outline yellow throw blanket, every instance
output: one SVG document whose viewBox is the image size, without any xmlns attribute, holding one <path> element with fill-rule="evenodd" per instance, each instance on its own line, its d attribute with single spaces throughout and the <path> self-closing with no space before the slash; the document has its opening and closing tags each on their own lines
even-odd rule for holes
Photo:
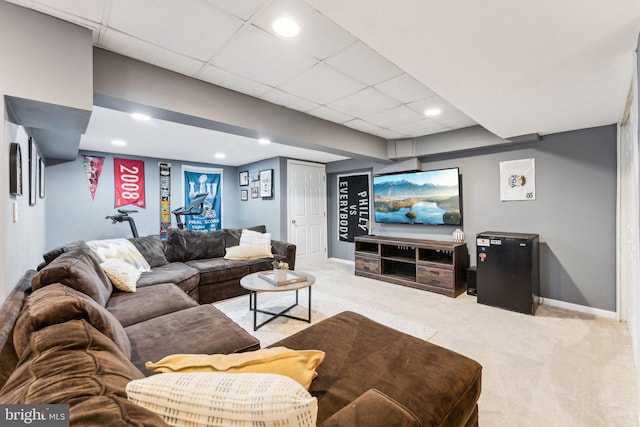
<svg viewBox="0 0 640 427">
<path fill-rule="evenodd" d="M 173 372 L 220 372 L 237 373 L 244 372 L 281 374 L 289 377 L 297 381 L 308 390 L 312 381 L 317 375 L 316 369 L 324 359 L 325 353 L 318 350 L 292 350 L 285 347 L 275 347 L 248 352 L 229 354 L 176 354 L 167 356 L 156 363 L 146 362 L 146 368 L 151 371 L 160 373 Z"/>
</svg>

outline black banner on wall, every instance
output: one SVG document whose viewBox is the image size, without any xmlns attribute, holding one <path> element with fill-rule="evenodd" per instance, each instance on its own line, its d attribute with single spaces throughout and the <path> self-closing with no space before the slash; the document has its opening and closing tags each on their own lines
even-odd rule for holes
<svg viewBox="0 0 640 427">
<path fill-rule="evenodd" d="M 340 241 L 344 241 L 353 242 L 355 237 L 362 235 L 368 234 L 369 230 L 370 208 L 370 174 L 355 174 L 351 175 L 338 175 L 338 233 Z"/>
</svg>

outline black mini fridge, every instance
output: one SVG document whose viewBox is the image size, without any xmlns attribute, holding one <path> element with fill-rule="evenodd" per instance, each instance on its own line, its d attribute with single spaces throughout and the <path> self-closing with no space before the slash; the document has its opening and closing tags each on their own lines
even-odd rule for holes
<svg viewBox="0 0 640 427">
<path fill-rule="evenodd" d="M 517 312 L 534 315 L 539 302 L 539 234 L 492 232 L 483 232 L 476 235 L 476 266 L 477 302 Z"/>
</svg>

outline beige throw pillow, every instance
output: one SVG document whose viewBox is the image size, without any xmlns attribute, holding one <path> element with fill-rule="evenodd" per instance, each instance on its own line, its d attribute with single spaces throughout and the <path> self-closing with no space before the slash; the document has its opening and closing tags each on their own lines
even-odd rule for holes
<svg viewBox="0 0 640 427">
<path fill-rule="evenodd" d="M 252 373 L 235 374 L 219 372 L 200 372 L 196 373 L 166 373 L 132 381 L 127 384 L 126 391 L 129 400 L 159 415 L 168 425 L 177 426 L 213 425 L 244 427 L 293 427 L 297 426 L 306 427 L 316 426 L 318 406 L 316 398 L 295 381 L 283 375 Z"/>
<path fill-rule="evenodd" d="M 262 233 L 246 229 L 242 229 L 239 245 L 241 246 L 250 245 L 256 245 L 271 246 L 271 233 Z"/>
<path fill-rule="evenodd" d="M 113 239 L 95 240 L 86 242 L 96 255 L 101 263 L 111 258 L 115 258 L 120 259 L 132 265 L 140 271 L 146 271 L 150 270 L 150 265 L 139 251 L 129 240 L 122 238 Z"/>
<path fill-rule="evenodd" d="M 142 272 L 130 264 L 122 260 L 115 258 L 111 258 L 100 264 L 100 265 L 114 286 L 121 291 L 131 292 L 135 292 L 137 282 L 142 273 Z"/>
<path fill-rule="evenodd" d="M 226 252 L 225 259 L 236 260 L 247 260 L 263 258 L 273 258 L 270 246 L 258 245 L 245 245 L 243 246 L 235 246 L 226 248 Z"/>
</svg>

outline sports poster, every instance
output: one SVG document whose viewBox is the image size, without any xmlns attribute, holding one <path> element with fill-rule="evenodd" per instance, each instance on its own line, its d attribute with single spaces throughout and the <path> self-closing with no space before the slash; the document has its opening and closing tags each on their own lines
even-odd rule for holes
<svg viewBox="0 0 640 427">
<path fill-rule="evenodd" d="M 363 174 L 338 175 L 338 235 L 340 241 L 353 242 L 355 237 L 368 234 L 371 208 L 370 201 L 370 174 L 367 173 Z"/>
<path fill-rule="evenodd" d="M 171 227 L 170 195 L 171 189 L 171 163 L 159 163 L 159 173 L 160 195 L 160 238 L 164 240 L 167 236 L 168 231 Z"/>
<path fill-rule="evenodd" d="M 501 201 L 530 201 L 536 199 L 535 184 L 535 163 L 534 158 L 500 162 L 500 193 Z"/>
<path fill-rule="evenodd" d="M 187 166 L 182 165 L 183 185 L 183 195 L 184 207 L 188 206 L 195 196 L 199 194 L 207 193 L 208 195 L 204 201 L 202 214 L 195 216 L 183 216 L 183 221 L 185 225 L 185 229 L 197 231 L 205 231 L 220 230 L 222 226 L 221 217 L 222 183 L 222 169 L 215 169 Z"/>
<path fill-rule="evenodd" d="M 146 208 L 145 195 L 145 187 L 144 160 L 139 160 L 127 159 L 114 157 L 114 171 L 115 193 L 115 201 L 114 208 L 118 208 L 127 205 L 131 204 L 141 208 Z"/>
</svg>

